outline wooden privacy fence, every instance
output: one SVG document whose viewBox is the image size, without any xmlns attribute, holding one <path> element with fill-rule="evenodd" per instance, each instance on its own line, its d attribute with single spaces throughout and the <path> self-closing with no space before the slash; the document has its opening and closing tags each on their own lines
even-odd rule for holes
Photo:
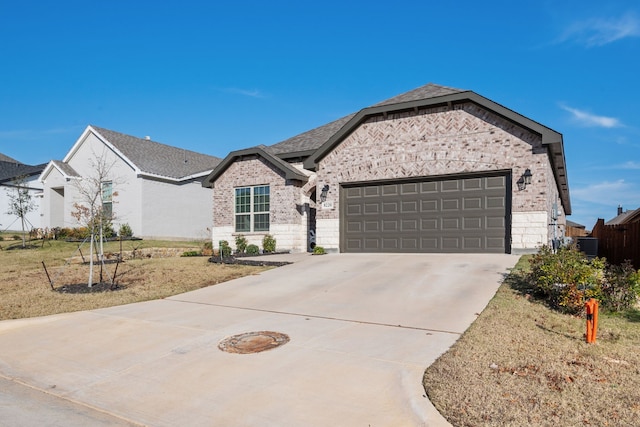
<svg viewBox="0 0 640 427">
<path fill-rule="evenodd" d="M 598 256 L 606 258 L 609 263 L 614 264 L 621 264 L 626 260 L 630 260 L 636 269 L 640 269 L 640 222 L 616 225 L 605 225 L 603 218 L 598 220 L 592 231 L 591 236 L 598 238 Z"/>
</svg>

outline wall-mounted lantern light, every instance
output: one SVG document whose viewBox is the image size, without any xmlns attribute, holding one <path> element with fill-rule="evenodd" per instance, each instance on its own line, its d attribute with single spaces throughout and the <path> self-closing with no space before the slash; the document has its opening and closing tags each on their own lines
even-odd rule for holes
<svg viewBox="0 0 640 427">
<path fill-rule="evenodd" d="M 322 203 L 326 201 L 328 190 L 329 192 L 329 185 L 327 184 L 325 184 L 322 189 L 321 192 L 320 196 L 320 200 Z"/>
<path fill-rule="evenodd" d="M 527 168 L 523 174 L 518 180 L 517 182 L 518 190 L 523 190 L 527 187 L 526 186 L 532 183 L 532 175 L 531 170 Z"/>
</svg>

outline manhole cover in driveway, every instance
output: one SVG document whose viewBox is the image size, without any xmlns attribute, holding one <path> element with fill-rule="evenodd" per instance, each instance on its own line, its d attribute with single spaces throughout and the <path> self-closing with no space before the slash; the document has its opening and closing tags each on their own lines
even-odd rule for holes
<svg viewBox="0 0 640 427">
<path fill-rule="evenodd" d="M 261 331 L 257 332 L 249 332 L 236 335 L 223 339 L 218 345 L 220 350 L 231 353 L 248 354 L 261 352 L 275 348 L 285 344 L 289 341 L 289 337 L 285 334 L 277 332 L 267 331 Z"/>
</svg>

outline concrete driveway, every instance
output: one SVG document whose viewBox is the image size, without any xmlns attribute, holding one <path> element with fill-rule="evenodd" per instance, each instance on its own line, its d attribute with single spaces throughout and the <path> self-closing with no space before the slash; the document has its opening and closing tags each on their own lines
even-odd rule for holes
<svg viewBox="0 0 640 427">
<path fill-rule="evenodd" d="M 424 370 L 454 343 L 493 296 L 503 276 L 519 257 L 507 255 L 391 254 L 334 254 L 323 256 L 291 254 L 296 263 L 262 273 L 166 299 L 111 308 L 32 319 L 0 322 L 0 377 L 47 393 L 61 402 L 99 411 L 124 425 L 129 422 L 153 426 L 422 426 L 448 425 L 426 398 L 421 382 Z M 236 334 L 269 330 L 287 335 L 291 341 L 272 350 L 251 354 L 237 354 L 220 351 L 218 342 Z M 32 423 L 28 410 L 23 416 L 12 414 L 23 426 Z M 0 420 L 4 411 L 0 395 Z"/>
</svg>

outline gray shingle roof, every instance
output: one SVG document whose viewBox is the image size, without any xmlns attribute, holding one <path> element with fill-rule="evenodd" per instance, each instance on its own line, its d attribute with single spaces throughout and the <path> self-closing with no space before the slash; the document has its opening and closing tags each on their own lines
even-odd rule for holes
<svg viewBox="0 0 640 427">
<path fill-rule="evenodd" d="M 65 174 L 66 176 L 71 177 L 80 177 L 80 174 L 78 173 L 68 164 L 58 160 L 52 160 L 51 162 Z"/>
<path fill-rule="evenodd" d="M 34 166 L 18 163 L 14 161 L 6 161 L 0 160 L 0 182 L 12 181 L 20 177 L 24 176 L 28 176 L 39 175 L 43 171 L 47 164 L 43 164 Z"/>
<path fill-rule="evenodd" d="M 350 120 L 358 113 L 353 113 L 327 124 L 303 133 L 278 143 L 270 146 L 271 152 L 285 158 L 287 154 L 302 153 L 315 150 L 327 141 L 343 127 Z M 421 87 L 393 97 L 374 105 L 373 107 L 383 106 L 406 102 L 434 98 L 464 92 L 466 91 L 430 83 Z"/>
<path fill-rule="evenodd" d="M 115 147 L 139 168 L 143 173 L 170 178 L 179 179 L 211 171 L 221 162 L 220 158 L 199 153 L 128 135 L 91 125 L 91 127 Z"/>
<path fill-rule="evenodd" d="M 5 155 L 1 153 L 0 154 L 0 161 L 4 162 L 19 163 L 18 161 Z"/>
<path fill-rule="evenodd" d="M 426 85 L 393 97 L 372 106 L 380 106 L 389 105 L 406 102 L 433 98 L 464 92 L 466 90 L 457 89 L 430 83 Z"/>
<path fill-rule="evenodd" d="M 606 222 L 605 225 L 617 225 L 629 223 L 634 221 L 634 219 L 640 217 L 640 208 L 634 210 L 627 210 L 614 218 Z"/>
<path fill-rule="evenodd" d="M 332 136 L 356 114 L 354 113 L 324 125 L 298 135 L 273 145 L 269 147 L 271 152 L 277 155 L 315 150 L 319 147 Z"/>
</svg>

